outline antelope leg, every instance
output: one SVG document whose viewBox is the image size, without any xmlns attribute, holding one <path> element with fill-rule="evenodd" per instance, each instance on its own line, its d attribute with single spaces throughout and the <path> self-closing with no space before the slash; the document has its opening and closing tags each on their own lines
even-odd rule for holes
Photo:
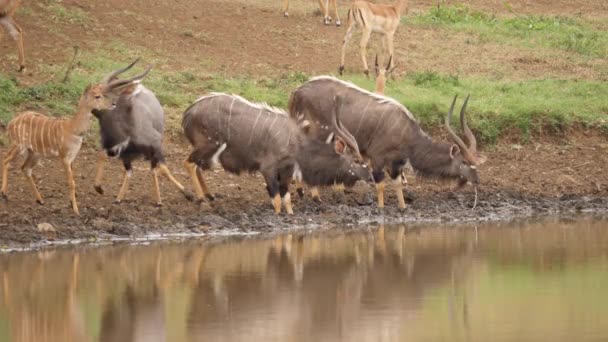
<svg viewBox="0 0 608 342">
<path fill-rule="evenodd" d="M 384 181 L 382 181 L 376 184 L 377 196 L 377 202 L 378 208 L 384 208 L 384 197 L 385 185 Z"/>
<path fill-rule="evenodd" d="M 118 203 L 122 202 L 125 196 L 128 189 L 128 184 L 130 179 L 132 175 L 132 170 L 130 169 L 125 169 L 125 171 L 122 185 L 120 189 L 116 199 L 116 203 Z"/>
<path fill-rule="evenodd" d="M 402 175 L 401 174 L 393 180 L 397 196 L 399 203 L 399 208 L 403 209 L 407 208 L 406 207 L 405 199 L 404 199 Z"/>
<path fill-rule="evenodd" d="M 32 176 L 32 169 L 37 163 L 38 159 L 33 152 L 29 152 L 25 161 L 22 167 L 22 171 L 23 171 L 26 178 L 32 187 L 37 204 L 38 203 L 42 205 L 44 203 L 41 195 L 37 188 L 36 184 Z"/>
<path fill-rule="evenodd" d="M 161 207 L 162 203 L 159 183 L 158 176 L 158 168 L 153 168 L 152 170 L 152 174 L 154 189 L 154 195 L 156 199 L 156 205 Z"/>
<path fill-rule="evenodd" d="M 162 163 L 158 165 L 158 167 L 163 174 L 180 190 L 189 201 L 193 201 L 194 200 L 194 196 L 184 188 L 184 186 L 175 179 L 168 168 L 164 163 Z"/>
<path fill-rule="evenodd" d="M 103 194 L 104 193 L 103 189 L 101 185 L 103 177 L 105 163 L 108 157 L 105 151 L 100 151 L 102 152 L 99 152 L 96 164 L 96 171 L 94 184 L 94 188 L 99 194 Z"/>
<path fill-rule="evenodd" d="M 73 211 L 78 215 L 80 215 L 76 200 L 75 193 L 75 183 L 73 175 L 73 173 L 71 165 L 71 161 L 67 160 L 64 160 L 63 163 L 67 176 L 69 189 L 70 193 L 70 199 L 72 206 Z"/>
<path fill-rule="evenodd" d="M 195 190 L 196 196 L 199 201 L 203 201 L 204 199 L 204 192 L 202 189 L 197 176 L 197 166 L 193 163 L 191 163 L 186 160 L 184 163 L 184 166 L 186 170 L 190 176 L 192 180 L 193 186 Z"/>
<path fill-rule="evenodd" d="M 10 166 L 11 161 L 14 159 L 17 154 L 18 150 L 17 146 L 13 145 L 8 151 L 3 161 L 2 177 L 2 181 L 1 196 L 5 198 L 7 197 L 8 175 L 8 170 Z"/>
</svg>

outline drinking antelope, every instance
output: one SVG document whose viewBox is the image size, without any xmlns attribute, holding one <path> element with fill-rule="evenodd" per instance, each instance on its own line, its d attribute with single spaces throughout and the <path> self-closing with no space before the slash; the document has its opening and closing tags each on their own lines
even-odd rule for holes
<svg viewBox="0 0 608 342">
<path fill-rule="evenodd" d="M 353 30 L 357 27 L 362 28 L 362 35 L 360 43 L 360 51 L 363 63 L 365 75 L 369 75 L 368 66 L 366 56 L 366 48 L 372 32 L 383 34 L 382 46 L 384 51 L 388 48 L 389 55 L 394 57 L 394 35 L 399 25 L 402 13 L 407 10 L 407 6 L 408 0 L 396 0 L 395 4 L 390 5 L 382 4 L 376 4 L 366 1 L 354 1 L 347 14 L 347 29 L 343 41 L 339 71 L 341 76 L 344 71 L 346 47 L 352 36 Z M 392 67 L 391 62 L 388 67 Z"/>
<path fill-rule="evenodd" d="M 282 110 L 262 104 L 250 102 L 238 96 L 219 93 L 212 93 L 201 98 L 187 109 L 183 116 L 182 126 L 185 134 L 194 149 L 185 163 L 186 168 L 191 176 L 197 196 L 201 200 L 205 197 L 213 199 L 203 177 L 202 170 L 210 169 L 217 160 L 226 171 L 237 174 L 243 171 L 260 171 L 265 179 L 268 192 L 276 214 L 281 213 L 281 199 L 288 214 L 293 214 L 288 186 L 293 177 L 314 186 L 328 185 L 340 182 L 351 185 L 360 179 L 366 180 L 371 178 L 370 170 L 361 160 L 357 144 L 352 136 L 341 124 L 336 115 L 330 114 L 329 129 L 333 134 L 334 143 L 330 144 L 310 138 L 301 130 L 307 126 L 309 122 L 293 120 Z"/>
<path fill-rule="evenodd" d="M 100 152 L 96 166 L 95 189 L 100 194 L 104 193 L 102 186 L 103 168 L 108 156 L 120 158 L 123 163 L 125 171 L 122 185 L 115 201 L 119 204 L 125 197 L 128 187 L 128 182 L 132 175 L 132 162 L 141 156 L 150 161 L 152 170 L 152 175 L 156 205 L 162 205 L 158 177 L 159 171 L 169 179 L 184 195 L 188 200 L 193 200 L 193 196 L 174 178 L 165 163 L 162 148 L 162 140 L 164 124 L 164 113 L 161 105 L 154 94 L 140 83 L 151 69 L 149 65 L 142 74 L 124 80 L 118 79 L 119 75 L 130 69 L 140 59 L 137 59 L 129 65 L 111 73 L 103 80 L 107 84 L 108 92 L 112 94 L 116 100 L 116 107 L 110 110 L 97 110 L 92 113 L 99 119 L 101 142 L 104 151 Z"/>
<path fill-rule="evenodd" d="M 329 0 L 325 0 L 325 4 L 322 0 L 318 0 L 321 11 L 324 16 L 324 25 L 330 25 L 332 19 L 329 13 L 329 3 L 331 2 L 333 6 L 336 23 L 335 21 L 337 27 L 341 26 L 341 22 L 339 18 L 337 7 L 337 0 Z M 289 4 L 289 0 L 284 0 L 283 5 L 283 13 L 285 17 L 289 17 L 288 10 Z"/>
<path fill-rule="evenodd" d="M 14 19 L 13 16 L 20 4 L 22 0 L 0 0 L 0 25 L 3 26 L 16 43 L 19 56 L 19 70 L 20 72 L 24 71 L 25 67 L 25 56 L 22 36 L 23 32 L 21 28 Z"/>
<path fill-rule="evenodd" d="M 378 207 L 384 208 L 385 168 L 394 181 L 400 208 L 405 208 L 405 203 L 402 186 L 402 169 L 408 161 L 420 175 L 444 179 L 458 179 L 461 186 L 469 182 L 477 186 L 479 182 L 477 167 L 486 160 L 478 154 L 476 140 L 466 122 L 465 113 L 468 97 L 460 113 L 461 124 L 469 147 L 450 129 L 450 120 L 456 97 L 446 118 L 446 127 L 454 143 L 445 143 L 435 142 L 423 131 L 418 122 L 407 108 L 391 98 L 370 92 L 350 83 L 328 76 L 314 77 L 293 91 L 289 100 L 289 112 L 292 117 L 304 116 L 313 126 L 310 131 L 314 137 L 323 142 L 332 132 L 326 128 L 331 121 L 332 112 L 336 109 L 346 129 L 351 132 L 356 140 L 362 155 L 370 160 L 378 195 Z M 342 104 L 337 108 L 335 99 L 338 95 Z"/>
<path fill-rule="evenodd" d="M 102 110 L 109 109 L 114 106 L 111 98 L 106 93 L 109 87 L 104 83 L 87 86 L 79 101 L 77 113 L 71 118 L 64 119 L 51 118 L 37 112 L 29 111 L 21 113 L 9 122 L 7 129 L 11 144 L 3 161 L 3 171 L 1 195 L 7 199 L 8 169 L 12 160 L 19 154 L 26 154 L 26 159 L 23 164 L 22 169 L 33 190 L 35 198 L 39 204 L 43 204 L 43 200 L 38 190 L 32 175 L 32 170 L 40 158 L 59 158 L 63 164 L 67 177 L 72 208 L 75 213 L 79 214 L 75 193 L 75 185 L 72 168 L 72 163 L 79 151 L 83 140 L 82 136 L 89 128 L 91 112 L 95 110 Z"/>
<path fill-rule="evenodd" d="M 394 71 L 395 67 L 390 68 L 392 60 L 392 54 L 389 58 L 389 60 L 385 69 L 380 68 L 378 61 L 378 57 L 376 54 L 375 65 L 376 80 L 375 85 L 375 93 L 380 95 L 384 95 L 385 86 L 386 82 L 386 78 Z"/>
</svg>

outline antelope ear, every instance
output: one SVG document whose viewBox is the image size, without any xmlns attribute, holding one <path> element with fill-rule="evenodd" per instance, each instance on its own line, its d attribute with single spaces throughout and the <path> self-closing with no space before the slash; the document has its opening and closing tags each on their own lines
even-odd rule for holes
<svg viewBox="0 0 608 342">
<path fill-rule="evenodd" d="M 342 139 L 336 136 L 335 140 L 334 141 L 334 148 L 336 153 L 338 154 L 342 154 L 345 152 L 346 146 L 346 145 Z"/>
<path fill-rule="evenodd" d="M 457 156 L 456 155 L 460 153 L 460 148 L 455 144 L 450 147 L 450 158 L 453 159 Z"/>
</svg>

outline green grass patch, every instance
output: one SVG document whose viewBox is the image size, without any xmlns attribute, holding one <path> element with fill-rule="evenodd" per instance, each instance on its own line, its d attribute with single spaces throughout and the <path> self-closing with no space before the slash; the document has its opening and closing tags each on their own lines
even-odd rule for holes
<svg viewBox="0 0 608 342">
<path fill-rule="evenodd" d="M 608 131 L 608 86 L 607 82 L 545 79 L 518 81 L 497 81 L 481 78 L 465 78 L 433 72 L 417 72 L 397 81 L 389 80 L 386 93 L 408 107 L 426 128 L 441 126 L 453 97 L 456 93 L 460 96 L 459 106 L 466 94 L 471 94 L 468 113 L 469 121 L 480 140 L 492 143 L 504 132 L 515 129 L 521 132 L 524 142 L 529 135 L 549 127 L 559 131 L 573 124 L 599 127 Z M 227 77 L 221 74 L 207 74 L 197 69 L 174 71 L 155 67 L 144 81 L 145 85 L 155 93 L 165 108 L 167 125 L 170 132 L 179 133 L 182 112 L 198 97 L 212 91 L 238 94 L 252 101 L 266 102 L 273 106 L 286 108 L 290 92 L 308 79 L 309 75 L 299 72 L 287 73 L 277 77 L 250 78 L 246 77 Z M 0 120 L 5 124 L 19 111 L 33 109 L 52 116 L 72 115 L 82 92 L 88 84 L 101 80 L 105 74 L 128 63 L 134 54 L 118 45 L 105 48 L 107 56 L 116 55 L 124 56 L 121 62 L 101 54 L 85 54 L 79 58 L 79 63 L 66 83 L 61 83 L 67 66 L 58 65 L 41 67 L 41 72 L 49 75 L 50 82 L 26 87 L 19 86 L 17 80 L 0 74 Z M 358 75 L 350 75 L 345 78 L 366 89 L 374 89 L 374 80 Z M 164 65 L 163 61 L 144 55 L 144 61 L 127 74 L 139 73 L 147 63 Z"/>
<path fill-rule="evenodd" d="M 72 24 L 85 25 L 92 20 L 87 13 L 83 10 L 77 7 L 67 7 L 56 1 L 51 0 L 42 5 L 48 12 L 51 19 L 57 22 L 67 22 Z"/>
<path fill-rule="evenodd" d="M 533 47 L 543 46 L 577 53 L 586 56 L 598 58 L 604 58 L 608 52 L 608 32 L 596 23 L 588 22 L 576 18 L 559 16 L 518 15 L 511 17 L 500 17 L 459 4 L 458 5 L 435 7 L 424 13 L 402 19 L 409 24 L 434 26 L 447 28 L 467 32 L 477 36 L 479 42 L 493 41 L 503 43 L 511 43 Z"/>
</svg>

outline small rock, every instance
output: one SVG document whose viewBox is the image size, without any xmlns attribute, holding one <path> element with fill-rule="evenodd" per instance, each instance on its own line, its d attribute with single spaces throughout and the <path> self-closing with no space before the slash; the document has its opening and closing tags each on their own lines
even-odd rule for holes
<svg viewBox="0 0 608 342">
<path fill-rule="evenodd" d="M 40 222 L 37 226 L 38 231 L 41 232 L 54 232 L 56 231 L 52 224 L 45 222 L 41 223 Z"/>
</svg>

